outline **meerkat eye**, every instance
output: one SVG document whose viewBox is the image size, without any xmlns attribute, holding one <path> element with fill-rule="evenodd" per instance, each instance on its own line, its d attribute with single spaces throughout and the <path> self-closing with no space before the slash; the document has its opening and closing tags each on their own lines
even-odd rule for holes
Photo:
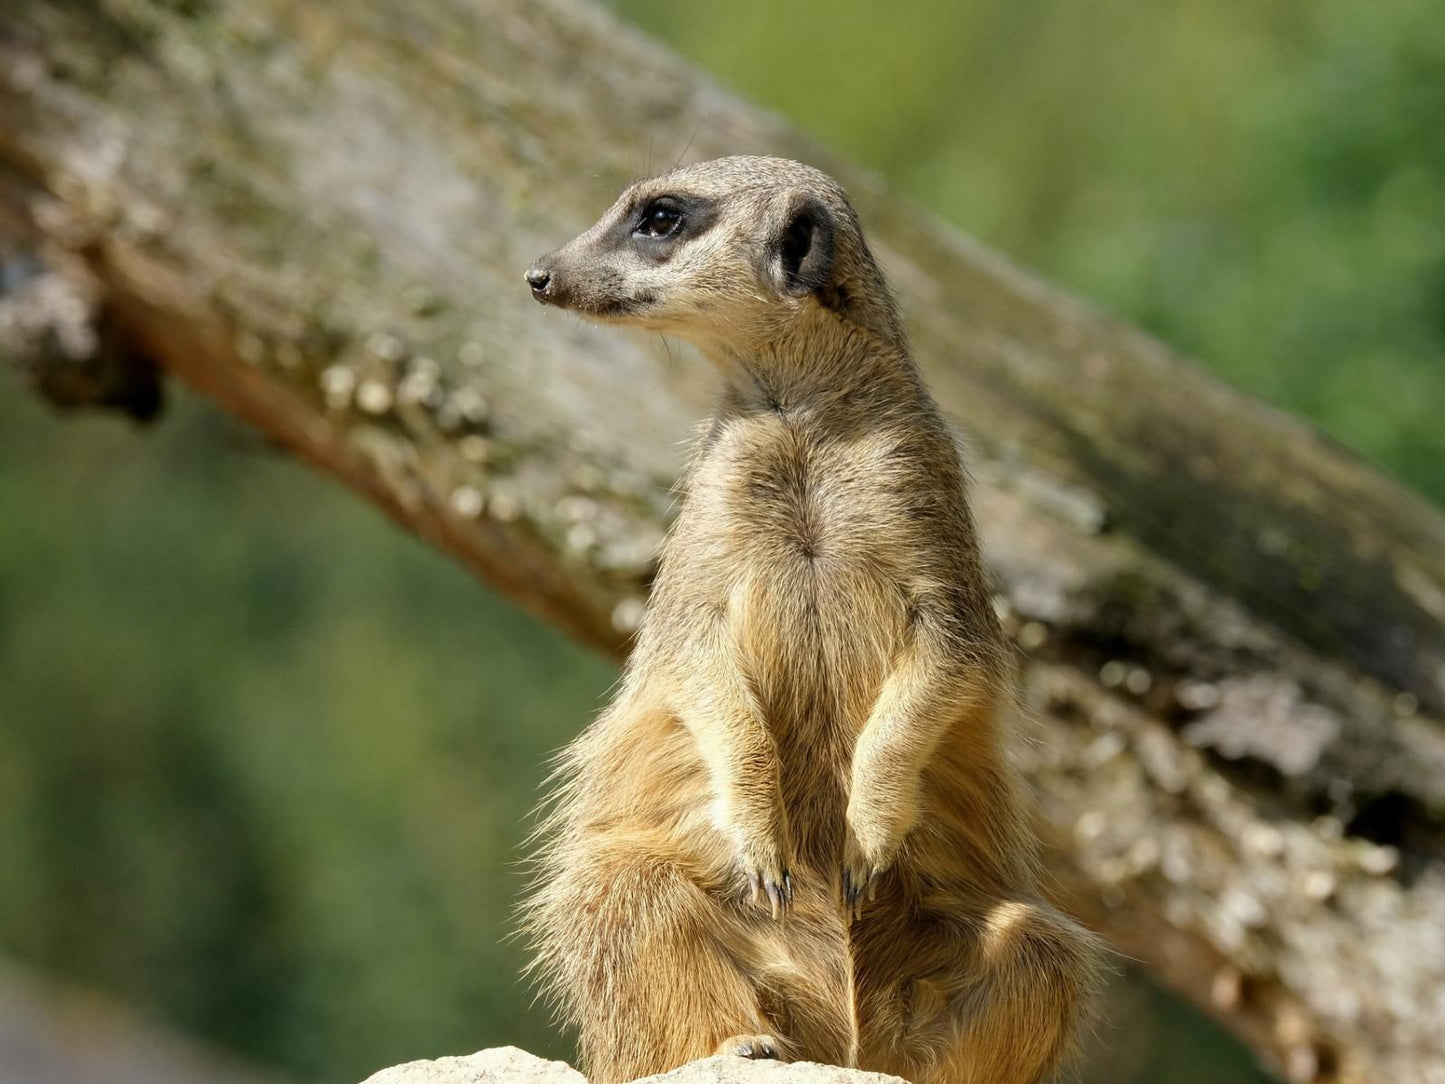
<svg viewBox="0 0 1445 1084">
<path fill-rule="evenodd" d="M 634 230 L 634 235 L 650 238 L 663 238 L 671 236 L 677 232 L 683 221 L 682 211 L 673 200 L 662 198 L 653 201 L 646 206 L 638 224 Z"/>
</svg>

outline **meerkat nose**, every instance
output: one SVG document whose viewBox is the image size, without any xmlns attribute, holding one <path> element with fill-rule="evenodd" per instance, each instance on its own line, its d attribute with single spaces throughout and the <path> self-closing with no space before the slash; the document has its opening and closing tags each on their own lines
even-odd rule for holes
<svg viewBox="0 0 1445 1084">
<path fill-rule="evenodd" d="M 535 298 L 539 301 L 544 301 L 551 281 L 551 275 L 549 271 L 538 266 L 534 266 L 525 273 L 525 278 L 530 287 Z"/>
</svg>

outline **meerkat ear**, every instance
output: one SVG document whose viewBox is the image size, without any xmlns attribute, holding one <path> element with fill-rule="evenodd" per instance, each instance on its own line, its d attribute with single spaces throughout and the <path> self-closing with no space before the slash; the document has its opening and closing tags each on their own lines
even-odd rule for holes
<svg viewBox="0 0 1445 1084">
<path fill-rule="evenodd" d="M 782 233 L 775 243 L 774 257 L 778 271 L 780 291 L 787 295 L 800 297 L 820 290 L 829 285 L 833 273 L 835 256 L 835 232 L 833 215 L 820 201 L 812 197 L 805 197 L 792 206 Z"/>
</svg>

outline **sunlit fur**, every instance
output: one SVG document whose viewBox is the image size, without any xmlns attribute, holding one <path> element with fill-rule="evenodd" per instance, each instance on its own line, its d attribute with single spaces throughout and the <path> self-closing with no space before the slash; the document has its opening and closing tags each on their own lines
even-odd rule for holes
<svg viewBox="0 0 1445 1084">
<path fill-rule="evenodd" d="M 756 1035 L 774 1037 L 781 1056 L 891 1072 L 920 1083 L 1027 1084 L 1057 1065 L 1087 1005 L 1101 957 L 1096 941 L 1041 898 L 1028 812 L 1004 750 L 1011 705 L 1009 654 L 989 602 L 956 447 L 913 363 L 897 311 L 841 189 L 823 173 L 784 159 L 730 158 L 687 167 L 635 185 L 593 229 L 544 259 L 550 301 L 586 314 L 664 331 L 692 341 L 726 376 L 724 396 L 683 481 L 685 500 L 664 548 L 648 612 L 615 700 L 565 753 L 524 916 L 545 988 L 580 1035 L 583 1068 L 600 1084 L 654 1074 Z M 628 226 L 646 200 L 680 191 L 708 200 L 717 219 L 662 260 L 640 257 Z M 792 217 L 809 205 L 826 216 L 834 247 L 817 288 L 790 291 L 778 247 Z M 841 898 L 845 876 L 868 889 L 856 903 Z"/>
</svg>

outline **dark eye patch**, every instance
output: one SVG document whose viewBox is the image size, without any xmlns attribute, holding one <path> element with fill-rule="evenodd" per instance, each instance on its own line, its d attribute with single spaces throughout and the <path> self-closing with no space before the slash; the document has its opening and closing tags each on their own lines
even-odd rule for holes
<svg viewBox="0 0 1445 1084">
<path fill-rule="evenodd" d="M 715 201 L 706 198 L 677 192 L 660 195 L 639 203 L 630 216 L 622 220 L 629 232 L 632 245 L 638 253 L 653 262 L 662 263 L 671 257 L 678 243 L 695 239 L 712 227 L 718 219 L 718 210 Z"/>
</svg>

